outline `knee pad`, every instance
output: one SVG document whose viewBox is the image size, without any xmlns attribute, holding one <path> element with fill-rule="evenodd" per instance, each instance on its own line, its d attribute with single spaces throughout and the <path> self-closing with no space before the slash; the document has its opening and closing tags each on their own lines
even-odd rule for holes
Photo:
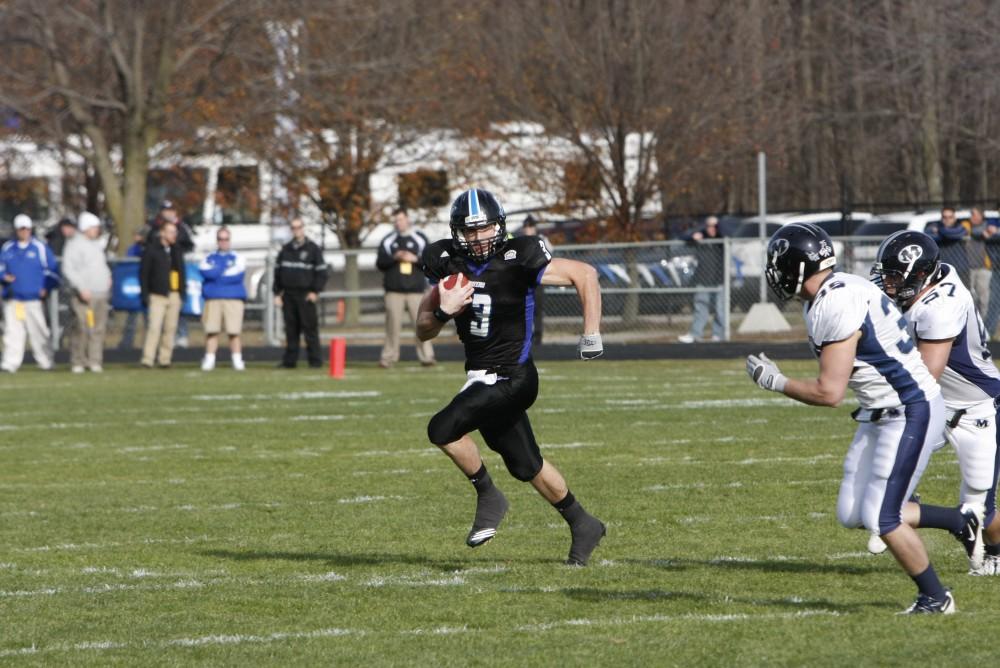
<svg viewBox="0 0 1000 668">
<path fill-rule="evenodd" d="M 512 458 L 502 455 L 505 465 L 512 477 L 522 482 L 528 482 L 537 476 L 542 466 L 541 461 L 534 462 L 519 458 Z"/>
<path fill-rule="evenodd" d="M 454 436 L 452 426 L 448 423 L 450 422 L 442 413 L 438 413 L 429 421 L 427 429 L 428 437 L 431 443 L 440 447 L 448 444 L 460 438 L 461 434 Z"/>
</svg>

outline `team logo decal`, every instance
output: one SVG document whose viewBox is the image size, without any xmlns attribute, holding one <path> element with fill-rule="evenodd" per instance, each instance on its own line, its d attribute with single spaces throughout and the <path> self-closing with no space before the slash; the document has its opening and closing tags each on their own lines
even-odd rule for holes
<svg viewBox="0 0 1000 668">
<path fill-rule="evenodd" d="M 976 427 L 982 429 L 989 427 L 990 423 L 990 419 L 978 419 L 974 422 Z"/>
<path fill-rule="evenodd" d="M 816 262 L 820 261 L 821 259 L 831 257 L 833 254 L 833 250 L 825 240 L 821 240 L 818 251 L 812 252 L 807 252 L 806 254 L 809 260 Z"/>
<path fill-rule="evenodd" d="M 790 245 L 787 239 L 782 238 L 776 240 L 770 245 L 769 252 L 773 257 L 779 257 L 785 254 L 789 249 Z"/>
<path fill-rule="evenodd" d="M 913 244 L 902 249 L 898 255 L 898 259 L 901 263 L 910 264 L 920 258 L 923 253 L 922 247 L 916 244 Z"/>
<path fill-rule="evenodd" d="M 445 250 L 446 251 L 442 251 L 441 255 L 438 257 L 449 257 L 449 253 Z"/>
<path fill-rule="evenodd" d="M 515 250 L 508 250 L 504 255 L 504 260 L 507 261 L 515 259 L 517 256 L 517 251 Z"/>
<path fill-rule="evenodd" d="M 307 252 L 304 250 L 302 251 L 300 251 L 299 258 L 300 256 L 300 260 L 306 260 L 307 256 Z"/>
</svg>

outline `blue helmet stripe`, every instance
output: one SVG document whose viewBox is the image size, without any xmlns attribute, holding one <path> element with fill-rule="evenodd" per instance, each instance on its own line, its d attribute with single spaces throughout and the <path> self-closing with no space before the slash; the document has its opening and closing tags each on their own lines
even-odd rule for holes
<svg viewBox="0 0 1000 668">
<path fill-rule="evenodd" d="M 470 189 L 468 198 L 469 208 L 469 215 L 472 216 L 478 215 L 480 213 L 480 209 L 478 199 L 478 191 L 475 189 Z"/>
</svg>

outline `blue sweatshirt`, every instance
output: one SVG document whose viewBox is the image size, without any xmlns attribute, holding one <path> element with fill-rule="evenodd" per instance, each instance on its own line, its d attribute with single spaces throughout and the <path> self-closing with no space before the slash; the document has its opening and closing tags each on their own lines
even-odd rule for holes
<svg viewBox="0 0 1000 668">
<path fill-rule="evenodd" d="M 19 301 L 32 301 L 41 299 L 41 290 L 50 291 L 59 284 L 58 264 L 52 251 L 46 244 L 33 237 L 22 247 L 16 239 L 5 243 L 0 250 L 0 276 L 13 275 L 15 279 L 11 282 L 4 281 L 3 295 L 5 299 L 13 299 Z"/>
<path fill-rule="evenodd" d="M 216 251 L 205 258 L 199 266 L 203 279 L 202 294 L 205 299 L 234 299 L 245 300 L 247 296 L 244 281 L 246 267 L 244 259 L 239 255 L 231 251 L 226 253 Z"/>
</svg>

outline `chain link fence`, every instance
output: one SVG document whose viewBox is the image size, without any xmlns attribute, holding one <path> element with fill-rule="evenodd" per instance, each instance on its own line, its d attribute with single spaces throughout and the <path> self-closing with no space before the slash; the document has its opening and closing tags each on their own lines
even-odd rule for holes
<svg viewBox="0 0 1000 668">
<path fill-rule="evenodd" d="M 805 335 L 801 303 L 795 300 L 781 304 L 765 289 L 764 298 L 777 306 L 790 329 L 766 333 L 744 331 L 744 320 L 753 305 L 761 301 L 763 249 L 760 239 L 728 238 L 695 243 L 676 241 L 618 244 L 567 245 L 553 248 L 554 256 L 583 261 L 595 267 L 601 283 L 603 306 L 602 333 L 609 342 L 669 342 L 697 340 L 802 340 Z M 384 323 L 384 304 L 380 273 L 374 267 L 374 250 L 347 251 L 333 250 L 324 253 L 332 272 L 318 305 L 323 336 L 344 336 L 360 343 L 382 344 Z M 271 298 L 274 254 L 247 270 L 248 299 L 243 338 L 247 346 L 283 345 L 282 317 Z M 544 286 L 538 307 L 542 315 L 543 343 L 573 343 L 580 334 L 583 312 L 573 287 Z M 834 241 L 840 270 L 867 277 L 882 237 L 835 237 Z M 144 316 L 138 311 L 116 310 L 110 316 L 106 346 L 139 350 L 144 336 Z M 48 303 L 54 346 L 66 349 L 69 311 L 65 290 L 53 294 Z M 180 343 L 197 348 L 204 340 L 198 313 L 185 315 L 187 335 Z M 450 323 L 441 335 L 445 338 L 456 336 Z M 413 339 L 412 327 L 404 327 L 404 341 Z M 189 268 L 189 291 L 200 292 L 200 286 L 193 285 Z M 706 272 L 706 257 L 717 266 Z M 989 295 L 979 295 L 983 311 Z M 136 260 L 124 259 L 112 262 L 116 266 Z M 126 288 L 138 294 L 137 283 Z"/>
</svg>

